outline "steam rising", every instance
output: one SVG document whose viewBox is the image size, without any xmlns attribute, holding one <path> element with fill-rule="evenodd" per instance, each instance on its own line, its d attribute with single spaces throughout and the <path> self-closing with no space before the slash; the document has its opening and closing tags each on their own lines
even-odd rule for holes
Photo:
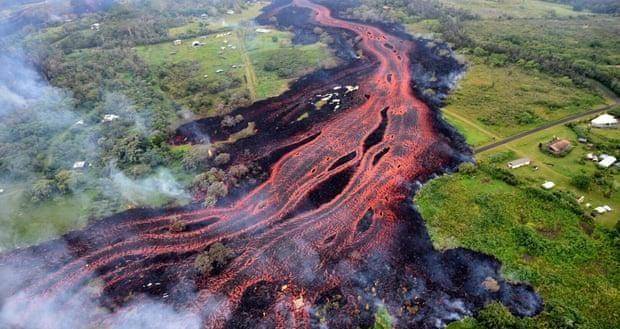
<svg viewBox="0 0 620 329">
<path fill-rule="evenodd" d="M 113 185 L 115 189 L 121 195 L 123 199 L 127 200 L 135 204 L 149 204 L 154 198 L 163 197 L 175 199 L 183 201 L 191 198 L 189 194 L 184 190 L 182 185 L 174 178 L 170 171 L 164 168 L 160 168 L 154 175 L 144 178 L 135 180 L 127 177 L 122 171 L 114 170 L 110 176 Z"/>
</svg>

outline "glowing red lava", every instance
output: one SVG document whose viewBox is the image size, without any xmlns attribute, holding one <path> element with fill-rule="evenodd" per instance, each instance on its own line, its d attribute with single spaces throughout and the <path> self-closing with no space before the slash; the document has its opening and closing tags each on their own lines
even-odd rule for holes
<svg viewBox="0 0 620 329">
<path fill-rule="evenodd" d="M 424 180 L 459 162 L 452 139 L 441 132 L 436 113 L 415 94 L 412 88 L 411 51 L 417 46 L 413 40 L 386 33 L 377 27 L 335 18 L 326 7 L 307 0 L 295 0 L 271 8 L 274 14 L 291 6 L 312 11 L 311 23 L 325 28 L 356 35 L 366 59 L 349 66 L 327 82 L 355 80 L 359 85 L 353 105 L 330 115 L 299 132 L 289 131 L 285 138 L 252 145 L 249 158 L 258 159 L 267 154 L 280 153 L 270 165 L 269 177 L 246 195 L 231 202 L 228 206 L 212 209 L 183 209 L 160 211 L 133 211 L 100 221 L 81 231 L 71 233 L 59 240 L 0 256 L 1 266 L 24 274 L 0 293 L 1 302 L 19 311 L 18 321 L 26 322 L 44 307 L 57 304 L 59 313 L 68 306 L 77 307 L 89 323 L 113 325 L 120 315 L 141 310 L 139 302 L 147 300 L 160 302 L 183 314 L 197 315 L 202 326 L 208 328 L 266 328 L 317 327 L 323 324 L 336 328 L 372 326 L 377 306 L 384 305 L 400 327 L 435 327 L 469 314 L 491 300 L 500 300 L 517 314 L 532 315 L 539 310 L 541 301 L 529 286 L 505 282 L 499 275 L 499 264 L 494 258 L 462 249 L 440 252 L 433 249 L 422 222 L 410 203 L 413 182 Z M 235 257 L 220 272 L 197 276 L 191 271 L 195 256 L 216 242 L 222 242 L 234 251 Z M 289 108 L 321 92 L 330 92 L 337 84 L 326 85 L 311 84 L 284 97 L 261 103 L 261 116 L 271 119 L 277 115 L 286 118 L 287 112 L 277 112 L 275 108 Z M 175 233 L 165 229 L 177 218 L 187 224 L 187 230 Z M 499 282 L 500 291 L 487 291 L 481 284 L 488 276 Z M 278 125 L 258 127 L 260 133 L 277 135 Z"/>
</svg>

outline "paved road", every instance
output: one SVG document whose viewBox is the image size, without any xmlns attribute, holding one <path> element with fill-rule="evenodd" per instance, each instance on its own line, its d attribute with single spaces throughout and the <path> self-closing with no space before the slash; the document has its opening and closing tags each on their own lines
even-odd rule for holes
<svg viewBox="0 0 620 329">
<path fill-rule="evenodd" d="M 480 153 L 489 150 L 493 149 L 511 142 L 533 134 L 546 129 L 580 119 L 585 117 L 604 112 L 615 106 L 619 104 L 617 99 L 615 103 L 601 108 L 589 110 L 589 111 L 569 116 L 559 120 L 547 123 L 543 125 L 528 131 L 522 132 L 490 144 L 485 145 L 474 149 L 474 153 Z"/>
</svg>

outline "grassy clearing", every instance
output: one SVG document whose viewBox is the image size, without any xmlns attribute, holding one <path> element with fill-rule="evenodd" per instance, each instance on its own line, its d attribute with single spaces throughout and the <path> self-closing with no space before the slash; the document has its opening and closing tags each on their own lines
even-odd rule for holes
<svg viewBox="0 0 620 329">
<path fill-rule="evenodd" d="M 472 145 L 477 146 L 487 143 L 496 136 L 505 137 L 539 126 L 544 123 L 587 110 L 604 103 L 604 98 L 593 91 L 577 87 L 569 81 L 565 81 L 531 70 L 527 70 L 516 65 L 509 65 L 501 67 L 494 66 L 475 56 L 470 56 L 471 64 L 465 76 L 454 93 L 449 99 L 444 112 L 449 119 L 464 128 L 463 132 Z M 468 124 L 464 124 L 466 119 Z"/>
<path fill-rule="evenodd" d="M 334 65 L 335 60 L 327 46 L 320 43 L 300 46 L 291 44 L 292 34 L 288 32 L 272 31 L 268 33 L 258 33 L 253 30 L 237 30 L 225 35 L 212 34 L 201 38 L 183 40 L 181 45 L 176 46 L 169 42 L 153 45 L 140 46 L 136 48 L 141 57 L 156 70 L 176 65 L 181 66 L 191 66 L 193 70 L 184 70 L 184 74 L 176 75 L 172 74 L 168 80 L 160 80 L 162 90 L 171 91 L 173 98 L 189 106 L 197 113 L 211 115 L 222 112 L 217 109 L 218 103 L 233 106 L 245 105 L 252 101 L 278 95 L 287 88 L 290 81 L 312 70 L 329 65 Z M 289 75 L 283 76 L 274 71 L 268 71 L 264 64 L 274 56 L 284 53 L 289 57 L 297 60 Z M 192 86 L 185 86 L 187 81 L 195 81 L 196 90 L 192 90 Z M 191 43 L 195 40 L 202 43 L 201 47 L 193 47 Z M 233 103 L 241 97 L 247 97 L 245 103 Z M 221 88 L 217 85 L 225 85 L 231 81 L 235 82 L 229 87 Z M 281 65 L 291 65 L 284 61 Z"/>
<path fill-rule="evenodd" d="M 89 196 L 83 194 L 66 197 L 61 197 L 35 204 L 23 202 L 25 189 L 20 186 L 13 185 L 4 187 L 6 191 L 0 198 L 0 202 L 4 205 L 0 213 L 0 250 L 9 249 L 19 246 L 29 245 L 53 238 L 70 230 L 82 227 L 86 224 L 89 206 L 92 201 Z"/>
<path fill-rule="evenodd" d="M 176 37 L 184 35 L 193 34 L 199 31 L 203 31 L 206 33 L 213 33 L 231 30 L 239 26 L 242 22 L 251 20 L 259 15 L 263 7 L 267 6 L 267 3 L 251 3 L 243 10 L 232 15 L 227 14 L 221 17 L 211 18 L 206 19 L 196 18 L 192 21 L 184 25 L 169 29 L 169 36 Z M 204 28 L 201 27 L 201 23 L 203 23 Z"/>
<path fill-rule="evenodd" d="M 527 186 L 512 186 L 495 179 L 480 169 L 470 174 L 456 174 L 439 178 L 426 185 L 415 198 L 435 244 L 440 248 L 450 248 L 462 246 L 493 255 L 502 261 L 504 275 L 510 279 L 530 282 L 545 299 L 545 311 L 535 319 L 513 320 L 527 325 L 522 328 L 555 328 L 576 326 L 586 328 L 618 328 L 618 318 L 620 277 L 617 270 L 619 257 L 611 232 L 596 226 L 592 234 L 585 233 L 582 219 L 568 207 L 529 190 Z M 468 328 L 479 328 L 483 326 L 472 326 L 470 321 Z"/>
<path fill-rule="evenodd" d="M 594 207 L 607 204 L 612 207 L 615 211 L 596 217 L 596 221 L 606 226 L 611 227 L 617 222 L 620 209 L 620 193 L 618 189 L 620 182 L 617 174 L 611 175 L 608 179 L 614 182 L 615 189 L 610 198 L 605 197 L 605 189 L 595 184 L 591 186 L 589 190 L 585 191 L 578 189 L 571 184 L 571 179 L 578 175 L 586 175 L 591 176 L 597 172 L 610 173 L 612 169 L 604 170 L 598 169 L 595 163 L 588 161 L 582 161 L 587 153 L 593 151 L 587 149 L 585 145 L 576 143 L 577 137 L 572 130 L 564 126 L 557 126 L 526 137 L 503 146 L 477 155 L 477 159 L 481 161 L 487 161 L 499 154 L 509 152 L 514 155 L 511 158 L 528 157 L 533 161 L 532 166 L 520 168 L 510 171 L 531 186 L 538 187 L 545 181 L 550 180 L 557 184 L 555 189 L 569 191 L 578 197 L 583 195 L 585 197 L 584 204 L 589 203 Z M 542 152 L 538 148 L 538 142 L 545 143 L 554 137 L 566 138 L 574 142 L 575 146 L 571 152 L 564 157 L 558 158 Z M 505 167 L 507 160 L 497 164 L 498 166 Z M 533 168 L 537 166 L 537 171 Z"/>
<path fill-rule="evenodd" d="M 563 17 L 581 15 L 585 14 L 574 11 L 570 6 L 541 1 L 504 0 L 500 1 L 486 0 L 472 0 L 468 1 L 450 0 L 440 0 L 441 3 L 461 9 L 469 10 L 484 19 L 513 18 L 550 17 Z"/>
</svg>

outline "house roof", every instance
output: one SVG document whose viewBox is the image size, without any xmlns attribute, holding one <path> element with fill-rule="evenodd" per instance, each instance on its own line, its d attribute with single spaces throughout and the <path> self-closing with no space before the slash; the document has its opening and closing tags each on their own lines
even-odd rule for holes
<svg viewBox="0 0 620 329">
<path fill-rule="evenodd" d="M 614 164 L 617 160 L 614 156 L 609 156 L 605 157 L 601 160 L 598 163 L 599 166 L 605 168 L 609 167 Z"/>
<path fill-rule="evenodd" d="M 555 152 L 561 152 L 567 149 L 571 145 L 570 141 L 569 141 L 565 139 L 560 139 L 558 140 L 553 142 L 549 144 L 549 149 Z"/>
<path fill-rule="evenodd" d="M 530 159 L 526 157 L 527 158 L 522 158 L 511 161 L 507 164 L 514 166 L 517 165 L 526 164 L 530 162 L 531 161 Z"/>
<path fill-rule="evenodd" d="M 608 125 L 617 124 L 618 120 L 613 116 L 608 114 L 603 114 L 590 121 L 592 124 L 599 125 Z"/>
</svg>

